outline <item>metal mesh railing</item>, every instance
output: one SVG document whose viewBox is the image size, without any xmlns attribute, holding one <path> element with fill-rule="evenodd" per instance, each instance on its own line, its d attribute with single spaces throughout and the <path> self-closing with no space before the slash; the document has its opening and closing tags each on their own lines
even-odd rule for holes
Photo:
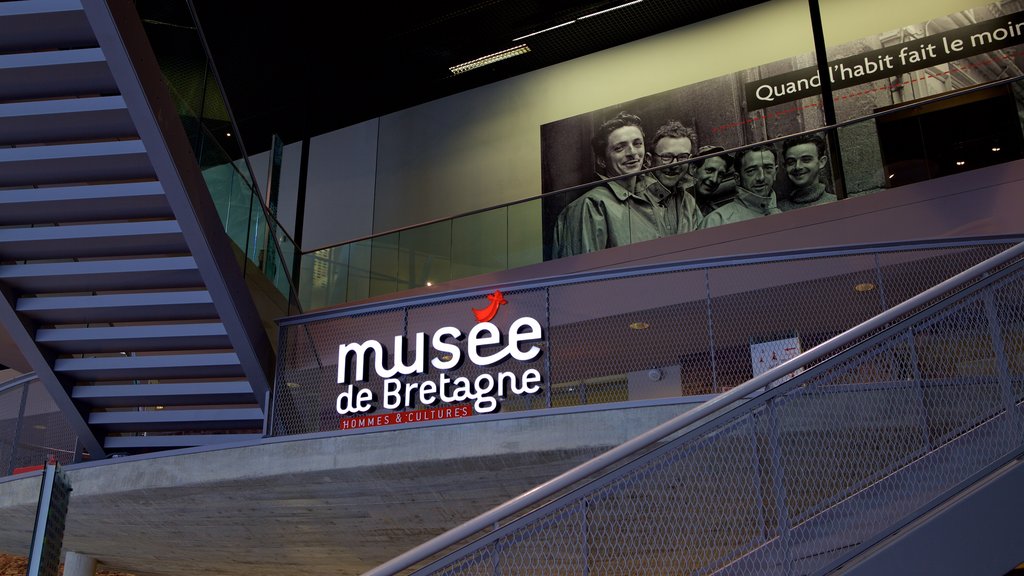
<svg viewBox="0 0 1024 576">
<path fill-rule="evenodd" d="M 471 537 L 478 538 L 460 551 L 421 568 L 416 574 L 651 574 L 807 574 L 831 570 L 1024 451 L 1024 243 L 934 288 L 695 409 L 366 574 L 393 574 Z M 515 514 L 602 469 L 612 471 L 521 517 Z M 672 435 L 702 418 L 710 419 L 682 435 Z M 786 373 L 798 375 L 772 387 Z M 752 393 L 756 396 L 738 405 L 733 403 Z"/>
<path fill-rule="evenodd" d="M 1005 240 L 920 245 L 875 247 L 810 255 L 791 255 L 709 262 L 670 270 L 625 272 L 567 280 L 545 287 L 504 290 L 508 305 L 501 307 L 493 322 L 504 331 L 517 316 L 536 317 L 544 326 L 541 357 L 521 369 L 536 368 L 543 376 L 543 391 L 535 395 L 505 397 L 501 409 L 508 411 L 711 394 L 727 391 L 782 361 L 812 347 L 1013 245 Z M 282 324 L 272 434 L 283 435 L 338 430 L 340 418 L 334 402 L 341 389 L 337 381 L 338 345 L 374 339 L 388 344 L 398 335 L 410 339 L 418 332 L 430 333 L 442 326 L 454 326 L 466 334 L 476 322 L 469 310 L 487 303 L 479 294 L 436 302 L 393 303 L 368 311 L 361 309 L 322 314 L 311 320 L 300 319 Z M 475 378 L 482 370 L 468 362 L 447 376 Z M 380 397 L 382 381 L 371 373 L 371 379 L 359 385 Z M 378 405 L 375 415 L 389 412 Z"/>
<path fill-rule="evenodd" d="M 20 468 L 39 466 L 51 459 L 61 464 L 69 464 L 75 462 L 81 452 L 77 436 L 71 428 L 67 420 L 41 382 L 32 373 L 18 377 L 0 385 L 0 475 L 10 475 Z"/>
</svg>

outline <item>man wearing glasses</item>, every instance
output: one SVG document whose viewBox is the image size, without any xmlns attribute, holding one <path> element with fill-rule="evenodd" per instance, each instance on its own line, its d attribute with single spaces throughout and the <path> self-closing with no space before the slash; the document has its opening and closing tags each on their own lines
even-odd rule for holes
<svg viewBox="0 0 1024 576">
<path fill-rule="evenodd" d="M 688 190 L 693 188 L 693 180 L 690 175 L 690 165 L 684 162 L 692 157 L 692 152 L 697 146 L 697 135 L 695 130 L 673 120 L 659 127 L 651 142 L 652 153 L 650 157 L 650 163 L 652 167 L 666 166 L 653 172 L 665 190 L 652 190 L 658 201 L 666 235 L 688 232 L 697 229 L 703 219 L 703 215 L 697 207 L 696 200 Z"/>
<path fill-rule="evenodd" d="M 696 210 L 693 199 L 687 204 L 650 174 L 640 173 L 648 161 L 641 122 L 637 116 L 621 111 L 617 116 L 603 123 L 598 129 L 591 142 L 598 174 L 604 180 L 564 208 L 555 223 L 553 255 L 558 258 L 649 240 L 680 232 L 680 222 L 686 220 L 688 209 Z M 678 158 L 694 147 L 691 141 L 685 151 L 672 152 L 672 158 Z"/>
<path fill-rule="evenodd" d="M 735 198 L 730 202 L 713 211 L 704 218 L 701 227 L 706 228 L 750 219 L 765 215 L 782 213 L 777 206 L 774 184 L 777 171 L 777 157 L 774 147 L 767 145 L 758 145 L 737 153 L 735 163 L 738 167 L 738 172 L 740 181 Z"/>
</svg>

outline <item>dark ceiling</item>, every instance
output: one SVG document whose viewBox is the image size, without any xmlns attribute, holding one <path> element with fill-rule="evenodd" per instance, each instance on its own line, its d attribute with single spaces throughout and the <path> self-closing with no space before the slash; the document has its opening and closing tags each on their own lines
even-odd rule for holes
<svg viewBox="0 0 1024 576">
<path fill-rule="evenodd" d="M 219 0 L 192 0 L 248 150 L 265 150 L 274 131 L 289 143 L 561 62 L 763 2 L 759 0 L 645 0 L 516 42 L 515 38 L 604 10 L 627 4 L 630 0 L 466 0 L 404 3 L 364 2 L 335 5 L 294 2 L 259 3 Z M 530 53 L 454 76 L 448 67 L 521 44 L 528 44 Z"/>
</svg>

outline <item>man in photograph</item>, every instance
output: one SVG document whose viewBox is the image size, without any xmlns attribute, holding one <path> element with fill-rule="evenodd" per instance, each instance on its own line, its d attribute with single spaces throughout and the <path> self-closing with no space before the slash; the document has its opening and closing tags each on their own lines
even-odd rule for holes
<svg viewBox="0 0 1024 576">
<path fill-rule="evenodd" d="M 740 181 L 735 198 L 730 202 L 708 214 L 702 222 L 702 229 L 730 223 L 738 222 L 762 216 L 781 213 L 777 206 L 774 184 L 777 171 L 777 159 L 774 147 L 767 145 L 759 145 L 737 152 L 735 160 L 738 170 Z"/>
<path fill-rule="evenodd" d="M 828 175 L 827 167 L 828 159 L 824 140 L 817 134 L 790 137 L 783 142 L 783 159 L 787 175 L 792 185 L 792 189 L 788 198 L 778 201 L 778 207 L 784 211 L 831 202 L 837 199 L 836 195 L 830 192 L 822 177 Z"/>
<path fill-rule="evenodd" d="M 665 189 L 651 189 L 652 194 L 657 198 L 664 227 L 664 235 L 677 234 L 696 230 L 703 219 L 703 215 L 698 208 L 695 199 L 687 190 L 693 188 L 693 181 L 690 175 L 690 165 L 683 162 L 690 158 L 697 143 L 697 134 L 695 130 L 673 119 L 659 128 L 650 143 L 651 151 L 649 158 L 653 167 L 666 166 L 652 173 Z"/>
<path fill-rule="evenodd" d="M 637 116 L 621 111 L 617 116 L 603 123 L 598 129 L 591 141 L 597 172 L 603 181 L 564 208 L 555 223 L 552 255 L 557 258 L 590 252 L 657 238 L 674 232 L 668 228 L 664 214 L 665 208 L 658 204 L 670 194 L 661 183 L 649 174 L 639 174 L 644 168 L 646 156 L 644 136 L 640 120 Z"/>
<path fill-rule="evenodd" d="M 697 160 L 690 164 L 691 178 L 693 183 L 692 191 L 702 215 L 706 215 L 731 201 L 735 195 L 735 188 L 733 170 L 734 160 L 730 155 L 722 154 Z M 701 157 L 720 152 L 725 152 L 723 147 L 712 145 L 706 145 L 699 148 L 696 155 Z"/>
</svg>

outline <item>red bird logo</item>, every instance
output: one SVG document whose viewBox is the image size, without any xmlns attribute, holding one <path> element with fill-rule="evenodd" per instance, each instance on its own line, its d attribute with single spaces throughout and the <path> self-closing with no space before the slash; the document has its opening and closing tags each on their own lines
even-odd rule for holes
<svg viewBox="0 0 1024 576">
<path fill-rule="evenodd" d="M 473 308 L 472 310 L 478 322 L 487 322 L 494 318 L 497 313 L 499 307 L 507 303 L 500 290 L 495 290 L 495 293 L 485 296 L 491 302 L 485 309 L 477 309 Z"/>
</svg>

